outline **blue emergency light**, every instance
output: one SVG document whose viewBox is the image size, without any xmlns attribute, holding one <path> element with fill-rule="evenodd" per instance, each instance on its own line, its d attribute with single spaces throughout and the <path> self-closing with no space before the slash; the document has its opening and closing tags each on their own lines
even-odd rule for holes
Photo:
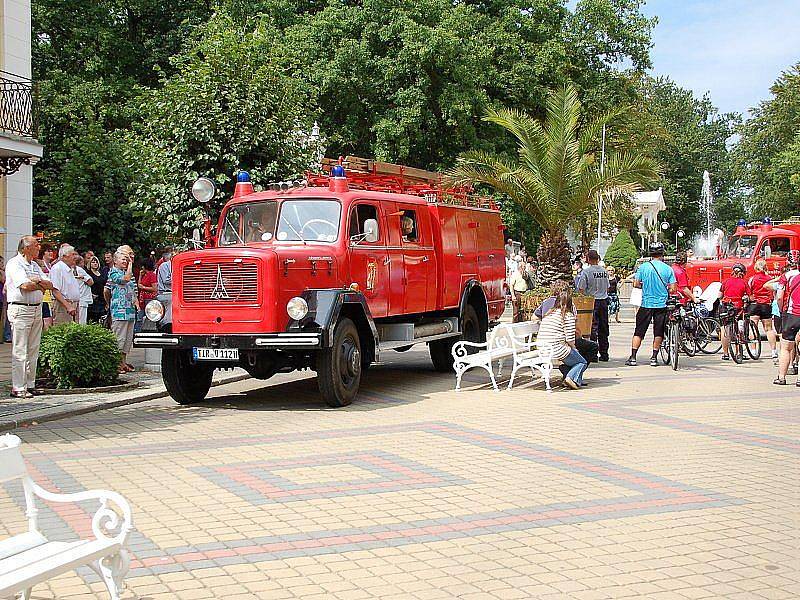
<svg viewBox="0 0 800 600">
<path fill-rule="evenodd" d="M 331 170 L 331 176 L 335 178 L 344 178 L 345 176 L 345 171 L 343 166 L 341 165 L 334 165 Z"/>
<path fill-rule="evenodd" d="M 770 217 L 764 217 L 762 221 L 763 224 L 766 225 L 771 225 L 772 223 L 772 221 Z"/>
<path fill-rule="evenodd" d="M 737 226 L 745 227 L 747 224 L 746 220 L 744 219 L 739 219 L 737 222 Z"/>
<path fill-rule="evenodd" d="M 238 183 L 246 183 L 251 181 L 249 173 L 245 171 L 242 171 L 237 174 L 237 178 L 236 178 Z"/>
</svg>

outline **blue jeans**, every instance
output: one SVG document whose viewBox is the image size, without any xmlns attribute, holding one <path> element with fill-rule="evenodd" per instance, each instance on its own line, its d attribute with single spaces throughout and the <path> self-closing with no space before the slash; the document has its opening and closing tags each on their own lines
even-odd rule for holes
<svg viewBox="0 0 800 600">
<path fill-rule="evenodd" d="M 583 374 L 588 367 L 588 363 L 578 351 L 573 349 L 566 357 L 562 359 L 562 363 L 569 368 L 569 370 L 566 376 L 579 385 L 582 384 L 582 380 Z"/>
</svg>

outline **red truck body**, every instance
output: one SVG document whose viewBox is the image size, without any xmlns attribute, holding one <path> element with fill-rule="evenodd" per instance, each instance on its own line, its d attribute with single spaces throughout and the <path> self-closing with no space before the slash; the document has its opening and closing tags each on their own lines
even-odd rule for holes
<svg viewBox="0 0 800 600">
<path fill-rule="evenodd" d="M 430 182 L 437 175 L 411 169 L 416 178 L 407 176 L 399 166 L 400 176 L 388 177 L 377 170 L 383 163 L 369 163 L 372 170 L 335 177 L 327 175 L 310 177 L 308 185 L 254 193 L 248 181 L 237 183 L 237 190 L 220 215 L 215 238 L 205 249 L 181 252 L 172 259 L 172 326 L 146 330 L 135 338 L 137 346 L 162 347 L 165 384 L 177 401 L 195 401 L 208 390 L 192 393 L 190 384 L 200 372 L 204 383 L 215 367 L 242 366 L 256 377 L 267 378 L 276 372 L 307 368 L 317 370 L 323 397 L 333 406 L 345 405 L 355 397 L 362 372 L 386 350 L 405 350 L 417 343 L 429 343 L 434 366 L 444 371 L 453 363 L 449 352 L 455 340 L 483 341 L 490 323 L 500 318 L 505 306 L 503 227 L 498 210 L 490 202 L 469 200 L 465 194 L 450 195 Z M 289 304 L 309 309 L 305 316 L 290 315 Z M 331 362 L 339 363 L 339 372 L 331 372 Z M 339 340 L 347 329 L 347 343 Z M 419 173 L 429 174 L 420 182 Z"/>
<path fill-rule="evenodd" d="M 786 222 L 773 224 L 767 223 L 740 225 L 729 239 L 727 245 L 718 258 L 690 261 L 686 268 L 690 286 L 698 286 L 704 290 L 714 283 L 720 282 L 731 276 L 733 266 L 739 262 L 747 267 L 747 277 L 753 275 L 755 262 L 761 258 L 765 259 L 768 273 L 774 276 L 782 273 L 788 251 L 793 250 L 800 250 L 800 219 Z"/>
</svg>

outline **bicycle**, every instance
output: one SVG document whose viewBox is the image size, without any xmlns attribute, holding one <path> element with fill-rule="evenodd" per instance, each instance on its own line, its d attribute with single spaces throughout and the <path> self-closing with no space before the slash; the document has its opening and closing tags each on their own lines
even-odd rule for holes
<svg viewBox="0 0 800 600">
<path fill-rule="evenodd" d="M 746 347 L 749 357 L 756 361 L 761 355 L 761 339 L 756 324 L 746 317 L 742 309 L 738 309 L 731 303 L 720 303 L 719 319 L 722 326 L 725 330 L 730 341 L 729 353 L 732 360 L 737 364 L 741 364 L 744 360 L 744 351 Z M 739 326 L 739 316 L 743 317 L 743 326 Z"/>
<path fill-rule="evenodd" d="M 677 370 L 679 361 L 679 355 L 682 350 L 689 357 L 696 355 L 698 346 L 695 335 L 695 326 L 690 322 L 691 318 L 684 306 L 678 303 L 677 299 L 669 298 L 667 305 L 668 312 L 664 337 L 660 350 L 660 355 L 663 363 L 672 366 L 673 370 Z"/>
<path fill-rule="evenodd" d="M 722 344 L 721 326 L 718 320 L 713 316 L 702 302 L 694 304 L 690 313 L 697 319 L 697 327 L 695 335 L 695 339 L 698 350 L 705 354 L 715 354 L 721 350 Z"/>
</svg>

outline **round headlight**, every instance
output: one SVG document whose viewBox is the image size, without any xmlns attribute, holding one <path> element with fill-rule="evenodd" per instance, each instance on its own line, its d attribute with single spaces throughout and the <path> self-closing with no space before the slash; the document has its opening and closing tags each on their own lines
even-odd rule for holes
<svg viewBox="0 0 800 600">
<path fill-rule="evenodd" d="M 205 203 L 209 202 L 216 195 L 216 187 L 213 181 L 205 177 L 201 177 L 196 180 L 192 187 L 192 195 L 198 202 Z"/>
<path fill-rule="evenodd" d="M 308 304 L 302 297 L 293 297 L 287 304 L 287 312 L 291 319 L 298 321 L 305 317 L 308 313 Z"/>
<path fill-rule="evenodd" d="M 154 322 L 158 322 L 164 317 L 165 311 L 163 304 L 157 300 L 150 300 L 145 307 L 145 315 L 149 320 Z"/>
</svg>

